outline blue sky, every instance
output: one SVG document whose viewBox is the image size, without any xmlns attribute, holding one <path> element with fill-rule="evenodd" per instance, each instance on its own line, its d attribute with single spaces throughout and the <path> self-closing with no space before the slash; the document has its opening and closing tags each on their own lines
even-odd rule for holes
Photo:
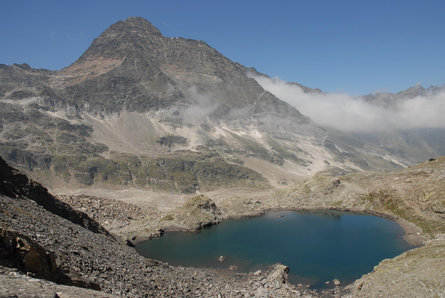
<svg viewBox="0 0 445 298">
<path fill-rule="evenodd" d="M 94 38 L 114 22 L 132 16 L 142 16 L 159 28 L 164 35 L 203 40 L 229 58 L 266 74 L 330 92 L 343 92 L 356 95 L 379 91 L 399 91 L 419 83 L 425 86 L 445 84 L 445 1 L 334 1 L 330 0 L 284 1 L 207 1 L 164 1 L 134 0 L 124 1 L 104 0 L 94 1 L 0 0 L 0 63 L 9 65 L 13 63 L 27 63 L 36 68 L 60 69 L 74 62 L 88 47 Z"/>
</svg>

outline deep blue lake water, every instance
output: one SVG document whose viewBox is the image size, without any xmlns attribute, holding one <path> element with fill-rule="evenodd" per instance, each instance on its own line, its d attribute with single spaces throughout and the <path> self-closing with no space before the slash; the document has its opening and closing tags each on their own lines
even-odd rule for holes
<svg viewBox="0 0 445 298">
<path fill-rule="evenodd" d="M 338 278 L 343 284 L 348 283 L 371 271 L 381 260 L 396 256 L 412 247 L 403 238 L 404 233 L 400 226 L 393 221 L 376 216 L 342 213 L 329 211 L 305 213 L 289 211 L 273 212 L 263 216 L 239 220 L 230 220 L 200 231 L 187 233 L 175 232 L 167 233 L 162 237 L 143 242 L 136 246 L 137 251 L 144 256 L 167 262 L 172 265 L 203 267 L 222 267 L 226 268 L 230 265 L 237 265 L 240 271 L 253 271 L 280 262 L 290 267 L 290 282 L 311 284 L 315 288 L 323 287 L 325 282 Z M 222 264 L 216 259 L 221 255 L 227 258 Z"/>
</svg>

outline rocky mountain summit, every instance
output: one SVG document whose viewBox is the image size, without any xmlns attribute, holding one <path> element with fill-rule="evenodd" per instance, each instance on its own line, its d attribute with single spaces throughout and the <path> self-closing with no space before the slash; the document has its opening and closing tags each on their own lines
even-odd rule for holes
<svg viewBox="0 0 445 298">
<path fill-rule="evenodd" d="M 256 82 L 245 75 L 245 68 L 231 61 L 203 42 L 178 38 L 168 38 L 163 36 L 158 29 L 142 18 L 130 18 L 113 25 L 92 42 L 90 47 L 75 63 L 64 69 L 53 84 L 64 86 L 64 94 L 78 106 L 87 105 L 97 111 L 118 112 L 124 110 L 142 112 L 172 107 L 178 109 L 172 113 L 180 112 L 177 106 L 193 103 L 201 104 L 195 93 L 204 93 L 208 100 L 207 105 L 217 104 L 218 106 L 212 115 L 220 118 L 228 115 L 231 110 L 246 109 L 246 115 L 253 115 L 265 112 L 288 113 L 304 121 L 304 117 L 288 105 L 268 93 L 262 94 L 264 91 Z M 90 70 L 91 65 L 101 69 Z"/>
<path fill-rule="evenodd" d="M 75 63 L 58 71 L 33 69 L 27 65 L 0 66 L 0 155 L 17 167 L 36 177 L 48 187 L 65 189 L 115 187 L 186 193 L 228 187 L 263 188 L 286 185 L 325 169 L 347 172 L 370 170 L 391 170 L 413 162 L 396 151 L 380 150 L 377 146 L 363 145 L 354 138 L 333 133 L 317 126 L 293 107 L 263 89 L 248 73 L 254 71 L 230 60 L 202 41 L 166 37 L 145 19 L 133 17 L 112 25 L 99 36 Z M 308 93 L 321 91 L 299 85 Z"/>
</svg>

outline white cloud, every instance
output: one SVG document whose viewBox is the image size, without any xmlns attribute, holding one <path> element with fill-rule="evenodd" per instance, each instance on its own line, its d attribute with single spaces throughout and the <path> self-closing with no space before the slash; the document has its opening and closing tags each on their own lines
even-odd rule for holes
<svg viewBox="0 0 445 298">
<path fill-rule="evenodd" d="M 200 123 L 214 112 L 215 112 L 219 105 L 211 96 L 212 95 L 205 94 L 198 92 L 196 88 L 189 88 L 187 91 L 187 96 L 191 104 L 186 107 L 182 114 L 183 122 L 190 125 L 196 125 Z"/>
<path fill-rule="evenodd" d="M 434 127 L 440 127 L 445 128 L 445 92 L 424 96 L 419 96 L 412 98 L 399 98 L 395 104 L 387 105 L 383 105 L 366 101 L 362 98 L 353 97 L 347 94 L 325 93 L 304 93 L 302 89 L 297 85 L 288 83 L 277 78 L 270 78 L 263 76 L 255 76 L 250 74 L 263 88 L 296 108 L 302 113 L 309 117 L 315 122 L 326 127 L 331 127 L 345 131 L 370 131 L 394 129 L 404 129 Z"/>
</svg>

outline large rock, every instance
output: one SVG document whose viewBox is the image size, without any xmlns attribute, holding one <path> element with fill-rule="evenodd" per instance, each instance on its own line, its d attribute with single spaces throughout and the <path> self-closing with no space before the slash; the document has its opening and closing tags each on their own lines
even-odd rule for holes
<svg viewBox="0 0 445 298">
<path fill-rule="evenodd" d="M 276 264 L 267 278 L 267 283 L 276 285 L 283 284 L 287 283 L 288 279 L 289 268 L 285 265 L 281 264 Z"/>
<path fill-rule="evenodd" d="M 171 217 L 174 221 L 174 223 L 185 229 L 193 229 L 191 230 L 199 229 L 213 225 L 219 222 L 222 218 L 221 212 L 213 200 L 203 195 L 197 195 L 190 198 L 185 202 L 181 208 L 179 208 L 174 212 L 166 216 Z"/>
</svg>

